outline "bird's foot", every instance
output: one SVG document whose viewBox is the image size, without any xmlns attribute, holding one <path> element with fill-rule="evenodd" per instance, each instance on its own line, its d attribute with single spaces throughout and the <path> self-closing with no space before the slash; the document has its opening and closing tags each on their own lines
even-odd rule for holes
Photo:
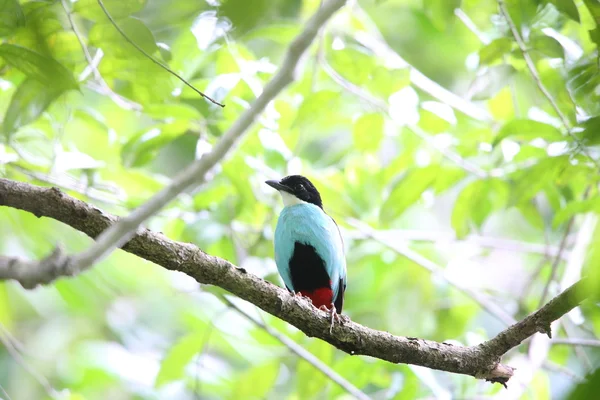
<svg viewBox="0 0 600 400">
<path fill-rule="evenodd" d="M 312 299 L 310 297 L 306 296 L 305 296 L 300 292 L 295 292 L 294 296 L 297 297 L 299 297 L 306 300 L 311 304 L 312 304 Z"/>
<path fill-rule="evenodd" d="M 341 318 L 339 314 L 336 311 L 334 304 L 332 303 L 329 308 L 327 306 L 323 305 L 319 307 L 319 309 L 328 312 L 330 315 L 330 327 L 329 331 L 331 335 L 332 334 L 332 330 L 335 322 L 342 323 L 343 323 L 343 317 Z"/>
</svg>

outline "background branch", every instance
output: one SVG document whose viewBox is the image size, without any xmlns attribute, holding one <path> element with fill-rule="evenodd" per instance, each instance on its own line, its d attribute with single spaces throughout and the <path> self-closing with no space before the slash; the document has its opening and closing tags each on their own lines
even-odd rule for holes
<svg viewBox="0 0 600 400">
<path fill-rule="evenodd" d="M 303 347 L 256 318 L 248 313 L 243 309 L 230 300 L 224 295 L 220 295 L 219 298 L 230 307 L 234 309 L 243 316 L 254 324 L 267 332 L 271 336 L 277 340 L 299 357 L 303 359 L 325 375 L 329 379 L 334 382 L 351 395 L 358 399 L 364 400 L 368 400 L 369 397 L 340 375 Z"/>
<path fill-rule="evenodd" d="M 180 271 L 194 278 L 197 282 L 218 286 L 295 326 L 310 337 L 317 337 L 352 355 L 367 355 L 391 362 L 412 364 L 504 383 L 513 375 L 512 368 L 499 363 L 500 356 L 536 332 L 549 333 L 550 323 L 574 308 L 588 296 L 585 280 L 579 281 L 532 315 L 510 327 L 491 340 L 476 346 L 465 347 L 415 338 L 395 336 L 387 332 L 377 331 L 348 320 L 334 326 L 333 333 L 329 333 L 329 319 L 327 313 L 316 309 L 304 299 L 292 296 L 288 292 L 237 267 L 225 260 L 205 253 L 192 244 L 175 242 L 160 234 L 141 228 L 122 249 L 171 270 Z M 53 188 L 41 188 L 30 184 L 0 179 L 0 205 L 28 211 L 39 217 L 45 216 L 61 221 L 93 237 L 97 236 L 116 222 L 118 218 L 84 202 L 71 197 Z M 19 279 L 11 265 L 11 260 L 3 257 L 0 261 L 0 279 Z"/>
</svg>

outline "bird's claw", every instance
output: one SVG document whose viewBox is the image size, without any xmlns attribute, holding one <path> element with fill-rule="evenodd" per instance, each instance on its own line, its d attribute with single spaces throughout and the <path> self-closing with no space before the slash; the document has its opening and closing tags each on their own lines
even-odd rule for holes
<svg viewBox="0 0 600 400">
<path fill-rule="evenodd" d="M 328 312 L 330 315 L 330 327 L 329 331 L 331 335 L 335 321 L 336 322 L 343 324 L 343 323 L 345 316 L 340 317 L 340 316 L 336 311 L 336 309 L 333 303 L 332 303 L 329 308 L 327 306 L 323 305 L 319 307 L 319 309 Z"/>
</svg>

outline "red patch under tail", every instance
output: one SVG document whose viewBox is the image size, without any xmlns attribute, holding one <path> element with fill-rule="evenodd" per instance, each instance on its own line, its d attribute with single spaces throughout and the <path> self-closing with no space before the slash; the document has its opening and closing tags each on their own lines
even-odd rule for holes
<svg viewBox="0 0 600 400">
<path fill-rule="evenodd" d="M 300 291 L 300 294 L 311 299 L 313 305 L 318 308 L 322 306 L 328 307 L 329 309 L 333 301 L 333 292 L 331 288 L 327 287 L 323 287 L 312 291 Z"/>
</svg>

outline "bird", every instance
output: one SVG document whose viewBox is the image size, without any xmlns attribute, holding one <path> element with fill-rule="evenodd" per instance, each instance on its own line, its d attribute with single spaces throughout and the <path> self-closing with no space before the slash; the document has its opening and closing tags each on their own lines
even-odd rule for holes
<svg viewBox="0 0 600 400">
<path fill-rule="evenodd" d="M 287 289 L 296 295 L 308 297 L 316 308 L 329 311 L 331 317 L 330 333 L 334 324 L 334 318 L 338 319 L 342 311 L 347 279 L 347 274 L 343 240 L 337 223 L 324 210 L 320 193 L 310 180 L 300 175 L 291 175 L 278 180 L 268 180 L 264 182 L 278 191 L 282 198 L 284 207 L 279 216 L 276 226 L 274 240 L 275 260 L 278 271 Z"/>
</svg>

